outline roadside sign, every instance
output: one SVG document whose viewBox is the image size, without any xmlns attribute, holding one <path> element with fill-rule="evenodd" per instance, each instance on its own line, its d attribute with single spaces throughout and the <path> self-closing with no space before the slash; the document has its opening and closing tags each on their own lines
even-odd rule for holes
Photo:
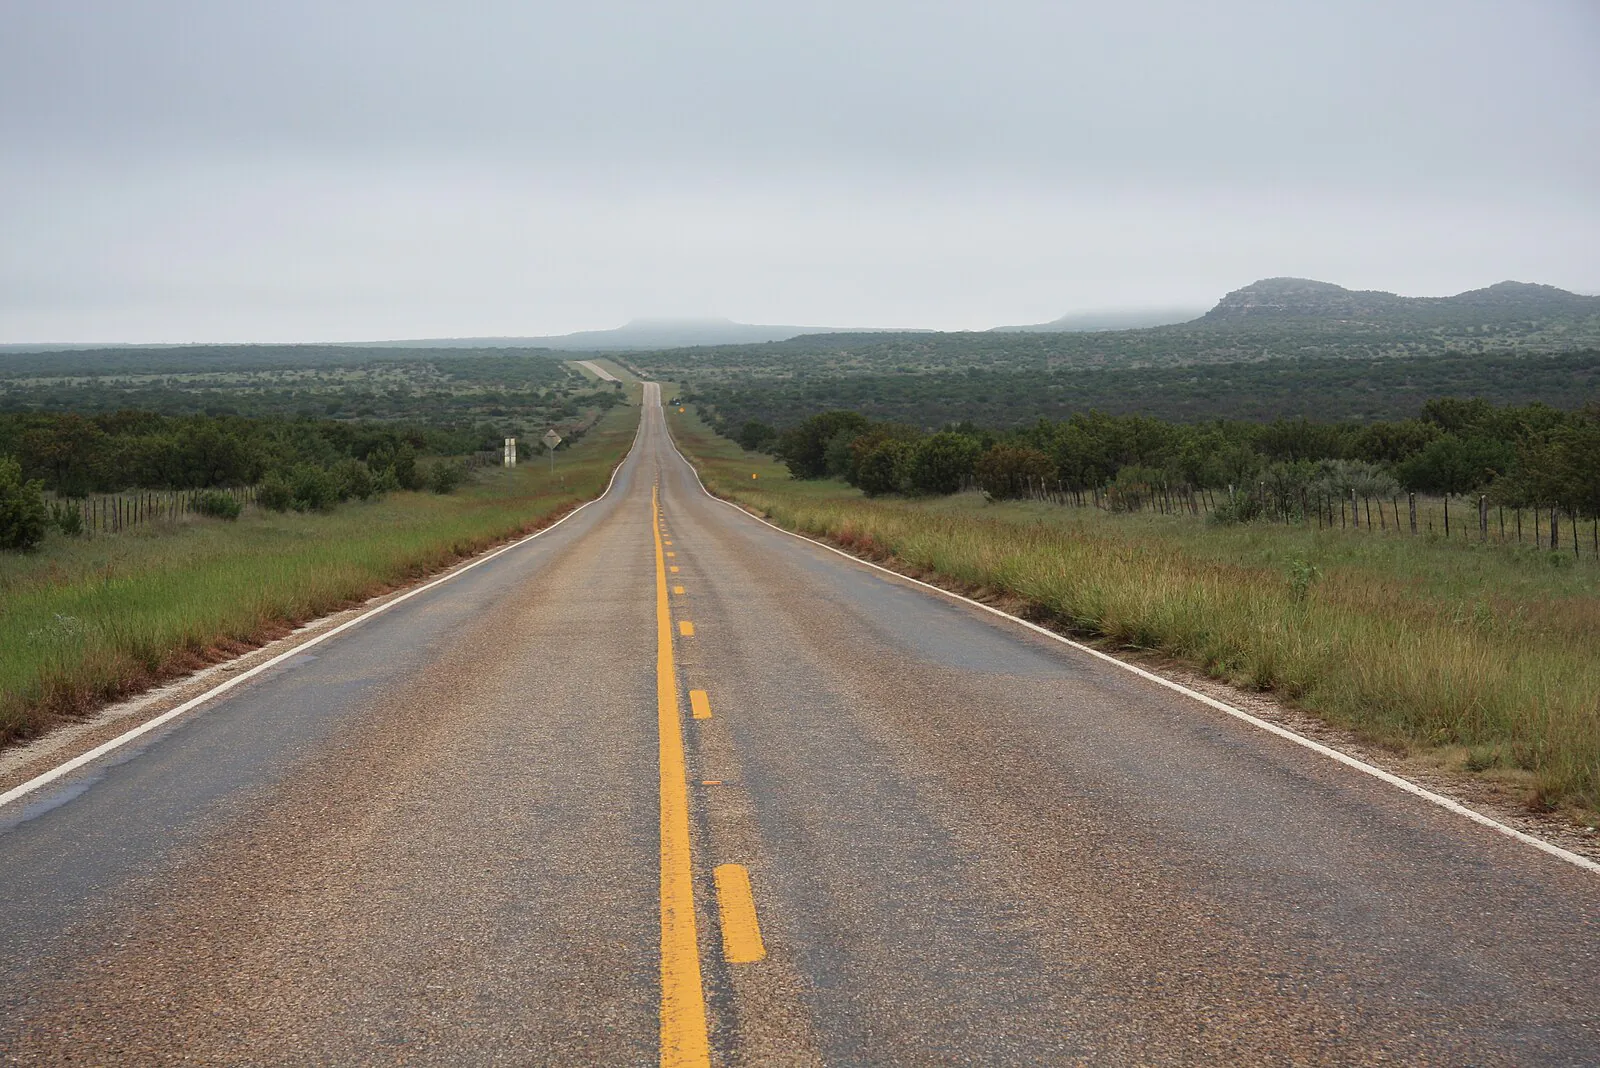
<svg viewBox="0 0 1600 1068">
<path fill-rule="evenodd" d="M 553 476 L 554 466 L 554 451 L 563 439 L 554 429 L 550 427 L 541 438 L 546 447 L 549 458 L 549 470 Z"/>
</svg>

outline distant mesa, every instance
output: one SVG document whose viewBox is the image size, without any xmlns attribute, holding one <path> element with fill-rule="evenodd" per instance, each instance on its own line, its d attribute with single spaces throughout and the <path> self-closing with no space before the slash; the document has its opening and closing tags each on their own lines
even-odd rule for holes
<svg viewBox="0 0 1600 1068">
<path fill-rule="evenodd" d="M 1207 324 L 1223 324 L 1240 320 L 1295 319 L 1364 320 L 1385 323 L 1446 324 L 1459 325 L 1600 315 L 1600 297 L 1584 296 L 1546 285 L 1508 281 L 1447 297 L 1407 297 L 1381 291 L 1346 289 L 1338 285 L 1306 279 L 1280 277 L 1265 279 L 1226 294 L 1199 322 Z"/>
<path fill-rule="evenodd" d="M 572 351 L 635 351 L 685 347 L 760 343 L 786 340 L 803 334 L 907 332 L 872 328 L 850 328 L 744 324 L 724 318 L 637 318 L 615 329 L 582 331 L 561 335 L 530 337 L 491 337 L 403 340 L 363 343 L 372 347 L 411 348 L 464 348 L 527 347 Z"/>
<path fill-rule="evenodd" d="M 1205 313 L 1204 307 L 1154 307 L 1148 308 L 1118 309 L 1072 313 L 1043 324 L 993 327 L 991 332 L 1011 332 L 1034 333 L 1119 331 L 1185 323 L 1198 318 Z"/>
</svg>

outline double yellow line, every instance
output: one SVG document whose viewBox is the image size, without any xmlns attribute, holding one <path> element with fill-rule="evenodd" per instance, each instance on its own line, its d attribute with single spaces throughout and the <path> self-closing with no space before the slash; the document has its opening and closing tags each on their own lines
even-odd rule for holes
<svg viewBox="0 0 1600 1068">
<path fill-rule="evenodd" d="M 698 949 L 691 856 L 686 771 L 673 645 L 658 488 L 652 487 L 652 519 L 656 567 L 658 723 L 660 814 L 660 904 L 661 954 L 660 1064 L 665 1068 L 696 1068 L 710 1065 L 706 1004 Z"/>
</svg>

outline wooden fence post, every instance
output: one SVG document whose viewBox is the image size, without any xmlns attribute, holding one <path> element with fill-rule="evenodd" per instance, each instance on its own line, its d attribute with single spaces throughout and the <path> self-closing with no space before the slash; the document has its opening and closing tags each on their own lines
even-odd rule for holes
<svg viewBox="0 0 1600 1068">
<path fill-rule="evenodd" d="M 1417 535 L 1418 531 L 1416 500 L 1416 496 L 1414 492 L 1408 492 L 1408 501 L 1410 528 L 1412 535 Z"/>
<path fill-rule="evenodd" d="M 1550 521 L 1549 525 L 1550 535 L 1550 549 L 1553 551 L 1559 550 L 1560 546 L 1559 541 L 1559 530 L 1558 513 L 1556 507 L 1552 505 L 1550 511 Z"/>
<path fill-rule="evenodd" d="M 1488 528 L 1488 523 L 1487 500 L 1486 495 L 1480 494 L 1479 503 L 1479 516 L 1480 542 L 1484 542 L 1487 540 Z"/>
</svg>

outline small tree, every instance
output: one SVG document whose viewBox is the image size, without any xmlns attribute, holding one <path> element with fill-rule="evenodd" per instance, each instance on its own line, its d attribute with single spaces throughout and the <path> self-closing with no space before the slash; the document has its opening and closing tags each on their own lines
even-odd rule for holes
<svg viewBox="0 0 1600 1068">
<path fill-rule="evenodd" d="M 759 420 L 752 419 L 745 422 L 733 438 L 745 451 L 764 451 L 769 448 L 777 437 L 777 432 L 773 427 Z"/>
<path fill-rule="evenodd" d="M 778 438 L 774 447 L 774 455 L 787 464 L 793 477 L 799 479 L 824 478 L 828 473 L 826 451 L 831 441 L 842 432 L 851 431 L 858 433 L 867 429 L 868 420 L 856 412 L 833 411 L 818 414 L 783 432 Z"/>
<path fill-rule="evenodd" d="M 236 497 L 229 493 L 221 490 L 209 490 L 200 494 L 196 502 L 196 511 L 205 516 L 227 520 L 237 520 L 241 514 L 242 506 Z"/>
<path fill-rule="evenodd" d="M 879 442 L 861 455 L 856 472 L 856 483 L 868 497 L 899 491 L 904 488 L 907 471 L 912 452 L 912 446 L 903 440 L 889 439 Z"/>
<path fill-rule="evenodd" d="M 981 456 L 974 467 L 980 488 L 993 499 L 1020 498 L 1026 494 L 1030 485 L 1041 485 L 1054 476 L 1054 466 L 1049 456 L 1034 448 L 1005 445 L 997 445 Z"/>
<path fill-rule="evenodd" d="M 37 480 L 23 481 L 20 463 L 12 457 L 0 456 L 0 549 L 16 551 L 30 551 L 38 547 L 44 537 L 50 517 L 43 495 L 43 483 Z"/>
<path fill-rule="evenodd" d="M 951 494 L 960 490 L 965 480 L 972 475 L 981 452 L 979 444 L 975 439 L 965 435 L 948 431 L 935 434 L 917 443 L 911 452 L 907 474 L 908 487 L 915 492 L 933 494 Z"/>
</svg>

